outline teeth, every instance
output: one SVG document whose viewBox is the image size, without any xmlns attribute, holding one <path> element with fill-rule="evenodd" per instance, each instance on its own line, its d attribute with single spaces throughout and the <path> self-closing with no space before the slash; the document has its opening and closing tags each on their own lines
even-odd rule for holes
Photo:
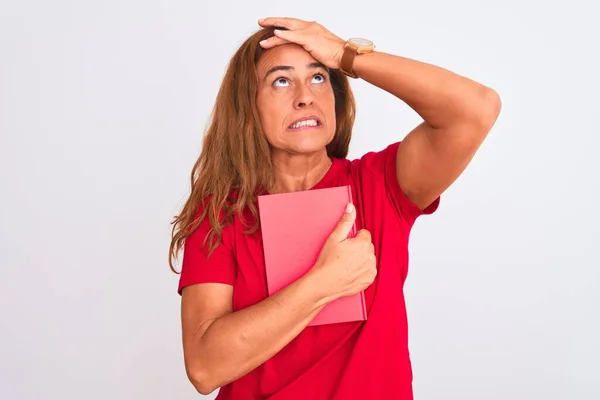
<svg viewBox="0 0 600 400">
<path fill-rule="evenodd" d="M 294 129 L 309 126 L 318 126 L 318 122 L 316 120 L 312 119 L 308 120 L 305 120 L 297 123 L 290 126 L 290 128 Z"/>
</svg>

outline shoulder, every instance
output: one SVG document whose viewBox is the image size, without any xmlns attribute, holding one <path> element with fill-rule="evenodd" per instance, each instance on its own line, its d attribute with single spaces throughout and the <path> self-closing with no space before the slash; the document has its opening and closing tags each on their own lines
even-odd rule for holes
<svg viewBox="0 0 600 400">
<path fill-rule="evenodd" d="M 336 161 L 341 165 L 339 169 L 344 173 L 361 197 L 373 199 L 380 203 L 384 202 L 392 207 L 396 215 L 408 223 L 412 223 L 421 215 L 434 213 L 439 205 L 439 197 L 430 206 L 422 210 L 408 198 L 399 183 L 397 177 L 397 154 L 402 142 L 398 141 L 377 149 L 368 151 L 361 156 L 353 159 L 348 158 Z"/>
<path fill-rule="evenodd" d="M 395 163 L 397 150 L 401 142 L 395 142 L 380 149 L 370 150 L 359 157 L 353 158 L 349 157 L 341 159 L 335 159 L 335 161 L 338 165 L 338 172 L 354 175 L 371 175 L 375 178 L 384 178 L 382 171 L 387 165 Z"/>
<path fill-rule="evenodd" d="M 249 219 L 252 215 L 251 211 L 249 207 L 244 207 L 240 213 L 236 212 L 237 204 L 239 200 L 239 192 L 235 189 L 231 189 L 222 205 L 218 199 L 210 198 L 203 199 L 197 207 L 195 217 L 195 221 L 200 220 L 193 232 L 191 233 L 190 238 L 193 236 L 196 240 L 203 240 L 214 231 L 218 231 L 222 238 L 221 244 L 225 246 L 232 246 L 232 239 L 235 234 L 235 231 L 239 229 L 240 223 L 245 224 L 249 224 Z"/>
<path fill-rule="evenodd" d="M 349 157 L 345 158 L 335 158 L 332 172 L 336 176 L 338 180 L 346 180 L 350 179 L 355 183 L 361 186 L 364 184 L 384 184 L 388 176 L 386 172 L 389 166 L 394 166 L 398 147 L 401 142 L 396 142 L 381 149 L 371 150 L 359 157 L 353 158 Z"/>
<path fill-rule="evenodd" d="M 368 151 L 363 155 L 350 161 L 351 170 L 355 173 L 370 176 L 374 179 L 380 179 L 384 181 L 385 179 L 390 178 L 386 173 L 390 166 L 393 167 L 393 171 L 395 171 L 395 162 L 398 148 L 402 142 L 395 142 L 381 149 Z M 395 174 L 391 177 L 395 179 Z"/>
<path fill-rule="evenodd" d="M 205 199 L 197 207 L 193 224 L 190 225 L 190 234 L 185 240 L 178 292 L 181 294 L 184 287 L 199 283 L 222 283 L 233 285 L 236 277 L 235 244 L 235 232 L 237 224 L 233 222 L 234 217 L 229 221 L 227 217 L 227 211 L 222 208 L 217 208 L 209 199 Z"/>
</svg>

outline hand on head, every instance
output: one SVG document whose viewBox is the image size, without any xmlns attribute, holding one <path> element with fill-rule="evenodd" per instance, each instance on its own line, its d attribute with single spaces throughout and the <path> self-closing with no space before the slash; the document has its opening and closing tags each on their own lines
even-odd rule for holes
<svg viewBox="0 0 600 400">
<path fill-rule="evenodd" d="M 344 51 L 345 41 L 328 30 L 321 25 L 315 22 L 310 22 L 294 18 L 280 17 L 272 17 L 259 20 L 259 25 L 263 27 L 281 27 L 287 30 L 274 29 L 275 36 L 265 40 L 260 43 L 263 48 L 268 49 L 282 44 L 293 43 L 300 45 L 317 60 L 329 68 L 335 69 L 339 69 L 342 56 Z"/>
</svg>

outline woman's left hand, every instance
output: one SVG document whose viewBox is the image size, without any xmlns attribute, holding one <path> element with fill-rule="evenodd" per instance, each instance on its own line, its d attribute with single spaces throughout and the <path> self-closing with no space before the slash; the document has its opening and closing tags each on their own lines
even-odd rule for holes
<svg viewBox="0 0 600 400">
<path fill-rule="evenodd" d="M 329 68 L 335 69 L 339 69 L 342 56 L 344 51 L 345 41 L 332 33 L 316 22 L 310 22 L 298 19 L 282 17 L 272 17 L 259 20 L 259 25 L 263 27 L 283 27 L 289 30 L 275 30 L 275 36 L 265 40 L 260 43 L 263 48 L 268 49 L 282 44 L 293 43 L 300 45 L 317 60 Z"/>
</svg>

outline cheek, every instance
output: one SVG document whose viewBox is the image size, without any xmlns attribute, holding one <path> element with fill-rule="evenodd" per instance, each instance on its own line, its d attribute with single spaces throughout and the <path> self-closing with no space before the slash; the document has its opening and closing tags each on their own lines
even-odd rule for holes
<svg viewBox="0 0 600 400">
<path fill-rule="evenodd" d="M 324 95 L 322 104 L 324 105 L 323 110 L 322 110 L 328 120 L 329 124 L 335 128 L 336 117 L 335 106 L 335 99 L 332 88 L 329 92 Z"/>
<path fill-rule="evenodd" d="M 327 112 L 334 107 L 335 100 L 334 93 L 333 89 L 330 84 L 324 84 L 324 85 L 315 90 L 314 93 L 319 98 L 319 102 L 322 107 L 326 107 Z"/>
<path fill-rule="evenodd" d="M 278 103 L 271 100 L 273 99 L 267 99 L 263 98 L 258 100 L 257 103 L 258 112 L 262 130 L 269 143 L 273 144 L 277 139 L 282 123 L 281 112 L 276 105 Z"/>
<path fill-rule="evenodd" d="M 264 129 L 273 128 L 274 125 L 277 124 L 280 119 L 280 110 L 276 109 L 278 107 L 268 106 L 262 108 L 259 112 L 260 118 Z"/>
<path fill-rule="evenodd" d="M 291 90 L 281 90 L 279 91 L 266 91 L 257 97 L 257 106 L 260 118 L 263 125 L 264 129 L 271 128 L 280 128 L 286 116 L 289 112 L 290 108 L 293 108 L 294 94 Z"/>
</svg>

